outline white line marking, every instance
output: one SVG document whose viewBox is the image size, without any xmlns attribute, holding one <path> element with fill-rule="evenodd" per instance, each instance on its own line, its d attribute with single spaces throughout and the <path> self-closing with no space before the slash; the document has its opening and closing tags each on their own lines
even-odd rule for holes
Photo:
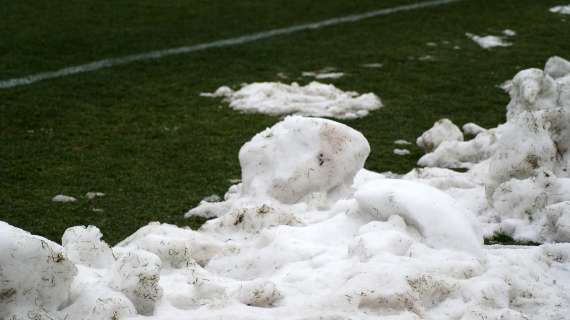
<svg viewBox="0 0 570 320">
<path fill-rule="evenodd" d="M 76 74 L 89 72 L 124 64 L 140 61 L 158 59 L 163 57 L 183 54 L 210 49 L 238 45 L 282 35 L 286 35 L 302 31 L 311 30 L 346 23 L 351 23 L 370 18 L 392 14 L 393 13 L 443 5 L 463 0 L 436 0 L 394 7 L 341 17 L 333 18 L 321 21 L 265 31 L 242 36 L 189 46 L 159 50 L 136 54 L 122 57 L 105 59 L 92 62 L 85 64 L 68 67 L 59 70 L 39 73 L 19 78 L 16 78 L 0 81 L 0 89 L 32 84 L 39 81 L 63 77 Z"/>
</svg>

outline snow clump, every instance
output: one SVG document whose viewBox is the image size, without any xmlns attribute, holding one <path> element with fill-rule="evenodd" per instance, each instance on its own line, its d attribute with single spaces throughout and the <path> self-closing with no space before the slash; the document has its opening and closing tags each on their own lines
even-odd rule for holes
<svg viewBox="0 0 570 320">
<path fill-rule="evenodd" d="M 294 83 L 290 85 L 281 83 L 268 82 L 246 84 L 240 89 L 235 91 L 226 86 L 218 88 L 214 93 L 200 94 L 209 97 L 222 97 L 228 103 L 230 108 L 247 113 L 259 113 L 277 116 L 291 114 L 322 117 L 328 117 L 342 119 L 352 119 L 366 116 L 371 111 L 379 109 L 383 106 L 379 97 L 372 93 L 360 94 L 356 92 L 340 90 L 333 85 L 316 82 L 312 82 L 304 86 Z"/>
<path fill-rule="evenodd" d="M 555 13 L 566 14 L 570 14 L 570 4 L 568 5 L 562 5 L 553 7 L 549 9 L 550 12 Z"/>
</svg>

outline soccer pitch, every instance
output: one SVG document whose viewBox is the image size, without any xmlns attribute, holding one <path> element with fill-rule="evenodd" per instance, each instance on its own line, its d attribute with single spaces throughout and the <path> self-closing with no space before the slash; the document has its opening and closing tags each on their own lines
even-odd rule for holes
<svg viewBox="0 0 570 320">
<path fill-rule="evenodd" d="M 414 10 L 401 11 L 357 21 L 291 33 L 241 44 L 140 61 L 0 90 L 0 220 L 58 242 L 66 226 L 96 224 L 111 244 L 153 220 L 181 225 L 200 226 L 201 220 L 183 219 L 183 214 L 206 196 L 223 193 L 241 173 L 237 157 L 240 146 L 258 132 L 276 123 L 281 118 L 233 111 L 218 99 L 201 97 L 200 92 L 211 92 L 224 84 L 236 88 L 242 83 L 274 81 L 307 83 L 314 79 L 302 77 L 302 72 L 332 67 L 347 74 L 336 80 L 322 80 L 344 90 L 377 93 L 385 106 L 364 118 L 342 121 L 365 134 L 373 150 L 365 165 L 369 170 L 405 173 L 414 167 L 422 152 L 414 146 L 407 157 L 392 154 L 397 139 L 413 140 L 440 118 L 448 118 L 460 125 L 470 121 L 489 128 L 503 122 L 508 95 L 497 87 L 520 70 L 532 67 L 541 68 L 549 56 L 570 57 L 570 17 L 547 11 L 560 1 L 485 1 L 468 0 Z M 0 82 L 96 61 L 165 49 L 183 47 L 356 14 L 417 3 L 403 0 L 375 1 L 255 1 L 56 1 L 44 2 L 25 1 L 3 1 L 0 23 Z M 510 47 L 483 49 L 466 36 L 467 32 L 480 35 L 499 34 L 506 28 L 517 32 Z M 56 194 L 74 195 L 80 200 L 74 203 L 55 203 L 50 200 Z M 107 196 L 88 200 L 83 196 L 90 191 L 104 192 Z M 381 63 L 382 68 L 364 68 L 362 64 Z"/>
</svg>

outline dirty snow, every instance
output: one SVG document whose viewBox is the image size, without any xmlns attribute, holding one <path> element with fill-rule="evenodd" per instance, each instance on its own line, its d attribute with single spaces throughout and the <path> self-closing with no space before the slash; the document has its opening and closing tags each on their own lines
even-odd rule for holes
<svg viewBox="0 0 570 320">
<path fill-rule="evenodd" d="M 464 127 L 464 131 L 476 134 L 473 139 L 466 141 L 451 139 L 442 142 L 436 147 L 430 150 L 418 161 L 419 165 L 430 167 L 411 177 L 446 190 L 459 201 L 478 213 L 486 235 L 501 232 L 520 240 L 540 242 L 570 241 L 570 175 L 568 171 L 570 164 L 570 128 L 568 124 L 570 120 L 570 62 L 558 57 L 552 57 L 546 63 L 544 70 L 535 68 L 520 71 L 510 83 L 508 89 L 511 100 L 507 106 L 506 123 L 488 130 L 471 125 Z M 441 168 L 465 168 L 470 170 L 464 173 L 457 173 Z M 454 127 L 448 123 L 449 128 Z"/>
<path fill-rule="evenodd" d="M 289 114 L 295 114 L 309 116 L 329 117 L 341 119 L 350 119 L 364 117 L 371 111 L 378 109 L 383 106 L 379 97 L 372 93 L 361 94 L 350 91 L 343 91 L 330 84 L 324 84 L 317 82 L 312 82 L 304 86 L 294 83 L 290 85 L 281 83 L 269 82 L 246 84 L 240 89 L 235 91 L 227 87 L 221 87 L 213 93 L 200 94 L 209 97 L 222 97 L 228 103 L 230 108 L 249 113 L 262 113 L 275 116 Z"/>
<path fill-rule="evenodd" d="M 471 164 L 465 173 L 438 167 L 414 169 L 404 176 L 370 171 L 363 168 L 371 147 L 359 131 L 331 120 L 291 116 L 255 136 L 240 149 L 241 182 L 230 187 L 221 202 L 202 202 L 188 213 L 212 218 L 198 230 L 151 222 L 113 247 L 105 243 L 101 231 L 92 225 L 67 228 L 60 245 L 0 221 L 0 319 L 350 319 L 389 319 L 393 320 L 428 319 L 566 319 L 570 311 L 570 243 L 570 229 L 570 178 L 568 174 L 570 101 L 569 76 L 554 66 L 566 66 L 563 60 L 548 61 L 548 73 L 536 68 L 522 71 L 513 78 L 506 124 L 477 133 L 473 140 L 463 141 L 463 132 L 448 119 L 439 121 L 419 139 L 418 145 L 444 163 Z M 483 246 L 483 237 L 499 230 L 520 239 L 548 242 L 535 247 Z"/>
<path fill-rule="evenodd" d="M 57 195 L 52 198 L 52 202 L 59 202 L 66 203 L 71 202 L 75 202 L 78 200 L 74 197 L 61 194 Z"/>
<path fill-rule="evenodd" d="M 553 7 L 549 9 L 550 12 L 564 14 L 570 14 L 570 4 L 566 5 L 562 5 Z"/>
<path fill-rule="evenodd" d="M 505 37 L 492 35 L 480 36 L 470 33 L 465 33 L 466 36 L 475 42 L 481 47 L 485 49 L 490 49 L 496 47 L 507 47 L 512 45 L 513 44 L 505 40 Z"/>
</svg>

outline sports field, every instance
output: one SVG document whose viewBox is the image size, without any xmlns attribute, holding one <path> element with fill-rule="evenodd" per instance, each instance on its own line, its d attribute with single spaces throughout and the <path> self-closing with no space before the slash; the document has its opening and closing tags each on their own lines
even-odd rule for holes
<svg viewBox="0 0 570 320">
<path fill-rule="evenodd" d="M 228 108 L 218 99 L 200 97 L 200 92 L 210 92 L 223 85 L 237 88 L 242 83 L 275 81 L 307 83 L 313 79 L 301 76 L 302 72 L 334 67 L 348 75 L 336 80 L 322 80 L 344 90 L 376 93 L 386 106 L 361 119 L 341 121 L 365 134 L 373 150 L 365 166 L 371 170 L 404 173 L 413 168 L 422 151 L 414 146 L 408 156 L 393 155 L 394 139 L 413 140 L 443 116 L 460 125 L 471 121 L 488 128 L 503 122 L 508 95 L 496 87 L 522 69 L 542 66 L 550 56 L 570 57 L 570 16 L 547 11 L 560 1 L 511 0 L 499 1 L 466 0 L 387 14 L 358 21 L 275 36 L 245 43 L 130 63 L 8 88 L 0 88 L 0 219 L 34 233 L 58 241 L 67 226 L 96 224 L 112 244 L 153 220 L 196 227 L 201 221 L 183 219 L 183 214 L 206 196 L 223 193 L 241 175 L 237 156 L 240 146 L 258 132 L 280 120 L 276 117 L 239 113 Z M 2 0 L 0 16 L 0 82 L 105 59 L 217 41 L 269 30 L 417 3 L 403 0 L 259 1 L 212 1 L 182 0 L 62 1 Z M 517 35 L 508 39 L 513 46 L 484 50 L 464 34 L 499 34 L 505 29 L 515 30 Z M 61 193 L 79 198 L 75 203 L 53 203 L 50 198 Z M 106 196 L 89 200 L 83 196 L 90 191 L 104 192 Z M 382 63 L 382 68 L 363 68 L 369 63 Z"/>
</svg>

